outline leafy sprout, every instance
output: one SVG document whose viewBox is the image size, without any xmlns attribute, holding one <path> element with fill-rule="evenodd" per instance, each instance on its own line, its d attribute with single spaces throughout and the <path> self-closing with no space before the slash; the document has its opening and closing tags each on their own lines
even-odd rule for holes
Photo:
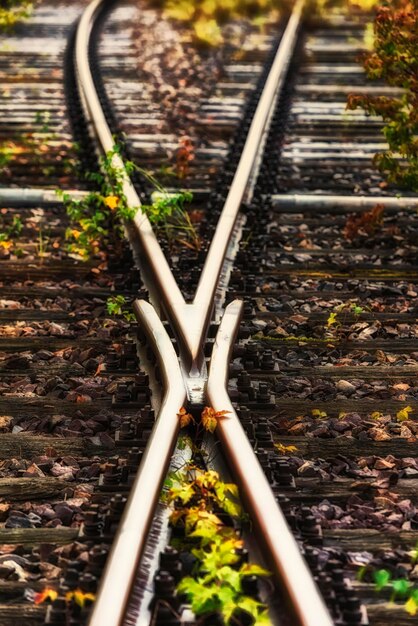
<svg viewBox="0 0 418 626">
<path fill-rule="evenodd" d="M 184 528 L 185 540 L 191 546 L 190 550 L 196 561 L 192 575 L 182 578 L 176 590 L 187 598 L 195 615 L 205 617 L 216 614 L 221 616 L 225 624 L 229 625 L 247 623 L 248 617 L 252 617 L 252 624 L 265 625 L 270 624 L 266 605 L 246 595 L 243 590 L 243 582 L 248 576 L 266 577 L 270 573 L 257 564 L 241 563 L 240 552 L 244 545 L 233 525 L 228 525 L 221 516 L 226 513 L 234 522 L 242 517 L 242 510 L 238 500 L 238 490 L 236 484 L 223 482 L 216 471 L 201 469 L 189 463 L 182 472 L 176 472 L 169 475 L 169 489 L 166 502 L 174 507 L 170 517 L 171 524 Z M 185 409 L 179 415 L 184 418 L 188 415 Z M 245 623 L 240 620 L 242 614 L 246 614 Z"/>
<path fill-rule="evenodd" d="M 132 322 L 136 319 L 134 314 L 126 308 L 126 298 L 122 295 L 116 295 L 108 298 L 106 305 L 107 305 L 107 311 L 110 315 L 117 316 L 123 316 L 128 322 Z"/>
</svg>

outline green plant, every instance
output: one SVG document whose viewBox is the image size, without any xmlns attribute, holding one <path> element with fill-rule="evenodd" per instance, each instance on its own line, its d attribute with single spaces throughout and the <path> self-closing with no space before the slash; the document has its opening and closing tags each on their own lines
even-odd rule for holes
<svg viewBox="0 0 418 626">
<path fill-rule="evenodd" d="M 37 255 L 41 258 L 47 256 L 47 252 L 46 252 L 49 239 L 49 238 L 44 235 L 41 227 L 40 226 L 38 236 L 37 251 Z"/>
<path fill-rule="evenodd" d="M 0 232 L 0 247 L 1 247 L 7 250 L 13 247 L 15 240 L 20 234 L 23 228 L 23 225 L 20 216 L 16 215 L 8 226 L 6 226 L 4 230 Z"/>
<path fill-rule="evenodd" d="M 160 184 L 152 174 L 137 166 L 134 168 L 155 188 L 151 196 L 151 204 L 145 204 L 141 205 L 141 210 L 145 213 L 152 224 L 156 227 L 157 231 L 163 232 L 170 243 L 177 243 L 198 251 L 201 244 L 200 239 L 192 222 L 188 213 L 185 209 L 185 204 L 190 203 L 193 198 L 193 194 L 188 191 L 182 191 L 170 193 Z"/>
<path fill-rule="evenodd" d="M 366 55 L 364 63 L 368 77 L 373 80 L 382 79 L 390 86 L 400 88 L 402 93 L 392 96 L 375 96 L 350 94 L 346 108 L 355 109 L 360 106 L 369 113 L 382 116 L 385 124 L 383 132 L 389 146 L 389 150 L 376 154 L 374 158 L 375 163 L 386 176 L 389 182 L 398 184 L 414 191 L 418 191 L 418 4 L 418 0 L 393 0 L 384 2 L 378 9 L 374 23 L 374 47 L 372 52 Z"/>
<path fill-rule="evenodd" d="M 61 191 L 56 191 L 64 202 L 71 224 L 65 234 L 69 251 L 87 260 L 91 254 L 104 253 L 109 243 L 115 244 L 119 239 L 122 228 L 122 222 L 132 220 L 138 208 L 129 207 L 123 189 L 126 173 L 132 172 L 132 164 L 128 162 L 125 170 L 120 166 L 114 166 L 114 157 L 119 153 L 119 149 L 117 146 L 100 159 L 100 172 L 90 172 L 86 175 L 87 179 L 97 184 L 99 191 L 95 191 L 88 194 L 81 200 L 72 199 L 70 195 Z"/>
<path fill-rule="evenodd" d="M 194 248 L 200 245 L 199 238 L 184 206 L 186 202 L 192 201 L 192 194 L 188 192 L 168 193 L 151 174 L 129 161 L 125 161 L 123 166 L 115 165 L 115 156 L 120 155 L 120 147 L 116 146 L 100 159 L 100 172 L 90 172 L 85 177 L 97 185 L 98 191 L 89 192 L 82 200 L 74 200 L 66 192 L 56 191 L 63 200 L 71 224 L 66 233 L 69 251 L 87 260 L 92 254 L 105 253 L 109 243 L 116 244 L 120 239 L 124 223 L 132 220 L 140 207 L 130 207 L 123 190 L 126 179 L 136 169 L 154 188 L 151 198 L 151 204 L 141 205 L 141 209 L 158 229 L 166 234 L 167 239 Z"/>
<path fill-rule="evenodd" d="M 418 611 L 418 588 L 412 582 L 405 578 L 393 578 L 391 572 L 385 569 L 380 569 L 372 571 L 372 578 L 375 584 L 375 591 L 379 592 L 388 588 L 391 592 L 391 602 L 398 600 L 403 600 L 405 611 L 414 617 Z M 357 573 L 357 579 L 362 580 L 370 568 L 367 566 L 362 566 Z"/>
<path fill-rule="evenodd" d="M 335 331 L 340 328 L 345 318 L 340 315 L 351 313 L 357 320 L 361 314 L 365 312 L 365 309 L 361 306 L 354 302 L 345 302 L 333 308 L 335 309 L 329 313 L 325 326 L 326 330 L 331 331 Z"/>
<path fill-rule="evenodd" d="M 242 615 L 253 617 L 252 624 L 260 626 L 270 624 L 266 605 L 246 595 L 243 591 L 243 582 L 247 576 L 268 576 L 269 572 L 256 564 L 240 563 L 240 552 L 244 543 L 238 536 L 234 526 L 223 522 L 218 512 L 225 512 L 230 519 L 239 520 L 242 516 L 242 510 L 238 500 L 238 490 L 235 484 L 221 481 L 218 473 L 212 470 L 203 470 L 190 463 L 183 471 L 170 475 L 167 503 L 175 507 L 170 516 L 171 525 L 183 527 L 185 537 L 181 549 L 189 549 L 196 560 L 193 575 L 184 577 L 178 585 L 177 592 L 186 596 L 196 617 L 206 617 L 217 614 L 222 617 L 224 624 L 231 625 L 240 625 Z"/>
<path fill-rule="evenodd" d="M 243 584 L 247 576 L 268 576 L 269 572 L 254 564 L 241 564 L 240 551 L 244 545 L 236 529 L 238 524 L 246 519 L 240 503 L 238 489 L 235 484 L 222 481 L 217 471 L 203 468 L 189 461 L 179 470 L 169 473 L 165 483 L 164 501 L 171 507 L 170 521 L 172 525 L 182 530 L 183 538 L 172 540 L 177 548 L 193 555 L 195 562 L 192 574 L 182 579 L 176 590 L 187 598 L 195 615 L 206 619 L 213 615 L 221 616 L 224 624 L 240 626 L 247 623 L 250 615 L 253 623 L 259 626 L 270 624 L 266 605 L 246 595 L 243 590 Z M 182 406 L 177 415 L 181 428 L 193 427 L 195 431 L 195 443 L 190 439 L 188 444 L 196 455 L 201 458 L 205 456 L 204 451 L 197 447 L 196 440 L 206 432 L 213 433 L 221 419 L 225 419 L 229 411 L 216 411 L 211 407 L 205 407 L 198 420 Z"/>
<path fill-rule="evenodd" d="M 35 120 L 36 124 L 41 125 L 41 132 L 49 134 L 50 133 L 50 129 L 51 113 L 48 111 L 38 111 L 35 115 Z"/>
<path fill-rule="evenodd" d="M 107 312 L 111 315 L 120 315 L 124 317 L 126 321 L 131 322 L 135 321 L 135 315 L 130 311 L 126 308 L 126 298 L 122 295 L 118 295 L 107 298 Z"/>
</svg>

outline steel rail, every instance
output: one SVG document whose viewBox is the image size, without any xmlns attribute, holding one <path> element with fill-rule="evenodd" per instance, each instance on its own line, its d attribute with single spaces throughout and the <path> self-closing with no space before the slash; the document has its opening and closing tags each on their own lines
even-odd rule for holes
<svg viewBox="0 0 418 626">
<path fill-rule="evenodd" d="M 134 304 L 135 315 L 158 359 L 163 382 L 164 394 L 158 417 L 149 440 L 119 526 L 115 540 L 108 558 L 102 580 L 89 622 L 89 626 L 122 626 L 126 607 L 133 587 L 148 534 L 177 439 L 179 429 L 178 410 L 186 403 L 186 392 L 178 359 L 170 338 L 151 304 L 139 299 Z"/>
<path fill-rule="evenodd" d="M 388 208 L 410 208 L 414 210 L 418 207 L 418 198 L 413 196 L 409 197 L 405 196 L 401 197 L 375 196 L 365 196 L 314 194 L 274 194 L 271 196 L 273 209 L 296 209 L 300 210 L 305 209 L 312 210 L 310 209 L 345 208 L 349 210 L 372 208 L 378 203 Z"/>
<path fill-rule="evenodd" d="M 158 286 L 158 290 L 165 312 L 179 336 L 181 351 L 188 356 L 188 367 L 193 376 L 201 368 L 204 359 L 202 347 L 205 341 L 213 310 L 214 298 L 219 278 L 242 200 L 247 189 L 250 177 L 255 177 L 261 147 L 265 139 L 274 104 L 286 74 L 295 45 L 305 0 L 297 0 L 283 35 L 263 92 L 257 107 L 235 175 L 201 274 L 196 294 L 192 303 L 186 303 L 146 215 L 140 209 L 140 200 L 126 172 L 121 157 L 117 154 L 113 156 L 112 164 L 123 176 L 123 192 L 130 207 L 139 207 L 131 226 L 127 225 L 128 235 L 134 248 L 136 239 L 140 241 L 141 251 L 145 257 L 147 268 Z M 76 36 L 75 56 L 78 87 L 85 112 L 92 132 L 100 144 L 102 152 L 107 153 L 114 149 L 114 141 L 96 91 L 88 59 L 89 42 L 94 20 L 106 0 L 93 0 L 81 17 Z M 157 307 L 161 306 L 159 302 L 152 302 Z"/>
<path fill-rule="evenodd" d="M 240 495 L 255 526 L 258 541 L 264 548 L 264 554 L 270 566 L 281 582 L 290 609 L 298 626 L 333 626 L 333 621 L 323 600 L 318 591 L 307 566 L 301 555 L 297 543 L 290 530 L 259 462 L 256 457 L 232 404 L 227 390 L 228 368 L 243 309 L 243 302 L 236 300 L 228 305 L 219 327 L 212 353 L 207 384 L 207 397 L 211 406 L 218 411 L 227 410 L 229 415 L 219 421 L 216 432 L 221 442 L 224 454 L 235 480 L 240 488 Z"/>
<path fill-rule="evenodd" d="M 62 203 L 62 200 L 55 190 L 35 188 L 27 188 L 23 187 L 19 188 L 0 187 L 0 204 L 6 204 L 10 207 L 31 207 L 39 205 L 58 205 Z M 82 200 L 87 194 L 87 192 L 76 190 L 65 190 L 73 199 Z"/>
<path fill-rule="evenodd" d="M 78 88 L 85 115 L 89 123 L 89 130 L 99 144 L 101 153 L 105 154 L 114 151 L 115 142 L 108 124 L 97 93 L 89 62 L 89 51 L 90 39 L 95 19 L 108 0 L 94 0 L 87 7 L 83 13 L 77 28 L 75 47 L 75 62 Z M 134 238 L 139 238 L 143 252 L 146 256 L 161 291 L 166 294 L 168 308 L 173 311 L 182 310 L 186 305 L 184 298 L 173 276 L 166 258 L 158 242 L 147 216 L 140 210 L 141 202 L 137 193 L 126 172 L 122 158 L 116 153 L 112 159 L 112 166 L 123 175 L 123 192 L 126 197 L 128 205 L 133 208 L 138 207 L 132 226 L 128 228 L 128 234 L 133 245 L 137 244 Z"/>
</svg>

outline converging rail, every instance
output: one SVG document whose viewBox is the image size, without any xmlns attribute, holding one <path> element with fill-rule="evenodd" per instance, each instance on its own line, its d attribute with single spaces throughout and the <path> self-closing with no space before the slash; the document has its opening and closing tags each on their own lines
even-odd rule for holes
<svg viewBox="0 0 418 626">
<path fill-rule="evenodd" d="M 164 480 L 176 442 L 179 426 L 176 414 L 192 393 L 218 410 L 230 410 L 230 416 L 219 424 L 218 431 L 222 447 L 254 525 L 259 543 L 264 549 L 264 556 L 280 582 L 294 618 L 292 623 L 304 626 L 331 626 L 332 620 L 294 539 L 259 463 L 240 424 L 226 390 L 228 366 L 242 311 L 242 302 L 234 301 L 226 309 L 219 328 L 208 373 L 203 350 L 212 317 L 214 298 L 222 268 L 242 201 L 250 198 L 256 180 L 271 119 L 295 47 L 302 14 L 303 0 L 298 0 L 290 17 L 253 119 L 243 151 L 211 244 L 193 302 L 186 303 L 146 215 L 140 210 L 140 200 L 127 174 L 124 175 L 123 190 L 129 206 L 139 208 L 132 223 L 126 225 L 126 232 L 146 278 L 154 307 L 142 300 L 136 300 L 134 307 L 136 317 L 158 359 L 163 379 L 164 395 L 159 414 L 116 536 L 90 620 L 90 626 L 114 626 L 123 624 L 126 607 Z M 75 58 L 78 87 L 84 111 L 99 152 L 106 153 L 113 149 L 114 142 L 96 91 L 88 58 L 89 42 L 94 22 L 107 0 L 94 0 L 86 9 L 79 23 L 76 40 Z M 179 359 L 157 312 L 162 308 L 178 339 L 180 351 Z M 112 166 L 125 172 L 122 158 L 114 154 Z"/>
</svg>

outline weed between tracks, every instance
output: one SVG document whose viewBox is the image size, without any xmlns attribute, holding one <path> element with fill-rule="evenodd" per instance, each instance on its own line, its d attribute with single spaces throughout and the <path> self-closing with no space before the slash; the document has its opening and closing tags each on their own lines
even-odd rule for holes
<svg viewBox="0 0 418 626">
<path fill-rule="evenodd" d="M 178 416 L 181 428 L 190 428 L 193 439 L 191 446 L 196 458 L 201 458 L 202 462 L 188 463 L 177 471 L 170 472 L 165 483 L 167 489 L 164 500 L 171 509 L 170 522 L 173 528 L 172 546 L 193 562 L 186 575 L 177 584 L 177 595 L 190 603 L 192 611 L 204 624 L 209 617 L 228 626 L 250 624 L 257 626 L 271 625 L 266 605 L 259 600 L 257 590 L 257 578 L 270 576 L 268 571 L 256 564 L 246 562 L 244 544 L 240 535 L 244 517 L 236 484 L 223 482 L 216 471 L 203 469 L 203 457 L 205 453 L 199 446 L 199 440 L 205 432 L 214 433 L 220 419 L 227 419 L 227 411 L 218 412 L 206 406 L 197 422 L 185 408 L 180 409 Z"/>
<path fill-rule="evenodd" d="M 178 244 L 194 249 L 200 249 L 200 240 L 195 228 L 185 208 L 185 204 L 191 201 L 193 197 L 190 192 L 184 191 L 171 194 L 148 172 L 129 161 L 124 161 L 124 167 L 115 167 L 113 158 L 120 153 L 120 148 L 116 145 L 113 150 L 108 152 L 100 161 L 100 172 L 93 172 L 86 174 L 87 179 L 95 183 L 99 189 L 76 201 L 67 193 L 61 191 L 57 192 L 64 202 L 71 224 L 65 233 L 70 253 L 87 260 L 92 255 L 100 254 L 104 255 L 109 244 L 118 250 L 123 234 L 123 224 L 132 221 L 138 210 L 144 212 L 159 234 L 164 234 L 171 245 Z M 135 170 L 152 185 L 154 190 L 151 196 L 151 203 L 135 207 L 129 206 L 123 188 L 125 181 Z"/>
<path fill-rule="evenodd" d="M 393 602 L 400 600 L 404 600 L 404 608 L 407 613 L 412 616 L 416 616 L 418 612 L 418 586 L 405 577 L 395 577 L 392 572 L 386 569 L 372 569 L 369 564 L 359 568 L 357 575 L 358 581 L 370 580 L 375 583 L 375 592 L 390 591 L 390 601 Z M 418 559 L 418 547 L 416 547 L 408 553 L 410 554 L 412 567 L 416 566 Z"/>
</svg>

